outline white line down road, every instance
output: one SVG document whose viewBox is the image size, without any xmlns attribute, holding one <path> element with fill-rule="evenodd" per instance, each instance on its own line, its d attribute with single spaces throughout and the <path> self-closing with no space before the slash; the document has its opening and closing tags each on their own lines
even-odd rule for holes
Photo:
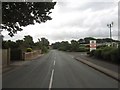
<svg viewBox="0 0 120 90">
<path fill-rule="evenodd" d="M 55 61 L 55 59 L 53 64 L 55 67 L 56 62 Z"/>
<path fill-rule="evenodd" d="M 51 90 L 53 81 L 54 70 L 53 68 L 52 72 L 49 85 L 49 90 Z"/>
</svg>

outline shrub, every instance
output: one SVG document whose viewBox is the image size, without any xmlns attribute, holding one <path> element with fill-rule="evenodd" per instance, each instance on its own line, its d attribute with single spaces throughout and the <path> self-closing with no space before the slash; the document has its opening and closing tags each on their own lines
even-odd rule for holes
<svg viewBox="0 0 120 90">
<path fill-rule="evenodd" d="M 100 45 L 96 47 L 99 48 L 101 49 L 107 47 L 107 45 Z"/>
<path fill-rule="evenodd" d="M 111 61 L 114 62 L 118 62 L 119 60 L 119 52 L 117 48 L 116 48 L 112 50 L 111 49 L 111 54 L 110 58 L 111 56 Z"/>
<path fill-rule="evenodd" d="M 94 56 L 94 54 L 95 50 L 94 50 L 90 51 L 89 57 L 90 56 Z"/>
<path fill-rule="evenodd" d="M 108 60 L 114 62 L 118 61 L 119 57 L 119 52 L 118 48 L 111 47 L 107 47 L 103 49 L 102 54 L 103 59 Z"/>
<path fill-rule="evenodd" d="M 96 56 L 94 57 L 98 58 L 110 61 L 111 62 L 117 62 L 118 64 L 120 57 L 120 52 L 119 48 L 111 47 L 101 47 L 101 48 L 94 50 L 90 52 L 88 52 L 86 53 L 90 55 L 88 56 Z"/>
<path fill-rule="evenodd" d="M 111 57 L 110 59 L 111 53 L 110 51 L 104 51 L 106 52 L 102 52 L 102 56 L 104 60 L 109 60 L 110 62 Z"/>
<path fill-rule="evenodd" d="M 48 52 L 48 48 L 44 46 L 42 48 L 42 53 L 47 53 Z"/>
<path fill-rule="evenodd" d="M 26 52 L 32 52 L 32 48 L 27 48 Z"/>
<path fill-rule="evenodd" d="M 111 50 L 115 48 L 111 47 L 103 47 L 105 48 L 101 48 L 103 49 L 101 53 L 101 57 L 102 56 L 104 60 L 109 60 L 110 61 L 111 60 L 110 55 L 111 57 Z"/>
<path fill-rule="evenodd" d="M 89 51 L 89 48 L 83 47 L 78 48 L 76 51 L 79 52 L 85 52 Z"/>
<path fill-rule="evenodd" d="M 87 54 L 90 55 L 90 51 L 87 51 Z"/>
<path fill-rule="evenodd" d="M 100 53 L 102 53 L 102 49 L 98 49 L 94 51 L 94 56 L 97 58 L 102 58 L 102 54 Z"/>
</svg>

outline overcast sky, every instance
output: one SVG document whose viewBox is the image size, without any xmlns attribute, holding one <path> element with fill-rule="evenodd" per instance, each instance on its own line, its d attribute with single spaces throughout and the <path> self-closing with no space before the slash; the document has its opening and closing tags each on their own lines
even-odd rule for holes
<svg viewBox="0 0 120 90">
<path fill-rule="evenodd" d="M 1 33 L 5 36 L 4 39 L 4 40 L 8 40 L 8 39 L 12 40 L 23 39 L 24 36 L 27 35 L 31 35 L 33 38 L 35 42 L 39 39 L 38 38 L 44 37 L 48 39 L 51 43 L 58 41 L 64 40 L 68 40 L 69 41 L 73 39 L 77 40 L 81 38 L 87 37 L 104 38 L 108 38 L 109 36 L 109 29 L 106 24 L 110 24 L 113 20 L 114 24 L 112 28 L 112 35 L 114 39 L 118 39 L 118 2 L 115 0 L 75 0 L 54 0 L 58 2 L 57 3 L 52 11 L 52 14 L 50 15 L 53 19 L 44 23 L 39 24 L 31 25 L 28 26 L 23 28 L 23 31 L 19 32 L 13 37 L 7 36 L 8 32 L 5 31 Z M 96 1 L 98 2 L 95 2 Z"/>
</svg>

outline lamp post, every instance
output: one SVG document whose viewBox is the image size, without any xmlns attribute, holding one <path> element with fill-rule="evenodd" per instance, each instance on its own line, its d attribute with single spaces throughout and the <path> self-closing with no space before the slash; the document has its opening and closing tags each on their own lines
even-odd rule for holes
<svg viewBox="0 0 120 90">
<path fill-rule="evenodd" d="M 111 44 L 112 46 L 112 34 L 111 29 L 113 26 L 113 21 L 111 24 L 107 24 L 108 28 L 110 28 L 110 34 Z"/>
</svg>

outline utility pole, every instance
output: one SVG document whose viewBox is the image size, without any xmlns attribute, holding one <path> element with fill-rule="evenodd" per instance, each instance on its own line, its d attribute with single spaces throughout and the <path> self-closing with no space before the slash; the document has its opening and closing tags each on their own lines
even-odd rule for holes
<svg viewBox="0 0 120 90">
<path fill-rule="evenodd" d="M 110 28 L 110 34 L 111 44 L 112 46 L 112 33 L 111 29 L 113 26 L 113 21 L 111 24 L 107 24 L 108 28 Z"/>
<path fill-rule="evenodd" d="M 113 26 L 113 21 L 111 24 L 107 24 L 108 28 L 110 28 L 110 39 L 112 39 L 112 34 L 111 29 Z"/>
</svg>

